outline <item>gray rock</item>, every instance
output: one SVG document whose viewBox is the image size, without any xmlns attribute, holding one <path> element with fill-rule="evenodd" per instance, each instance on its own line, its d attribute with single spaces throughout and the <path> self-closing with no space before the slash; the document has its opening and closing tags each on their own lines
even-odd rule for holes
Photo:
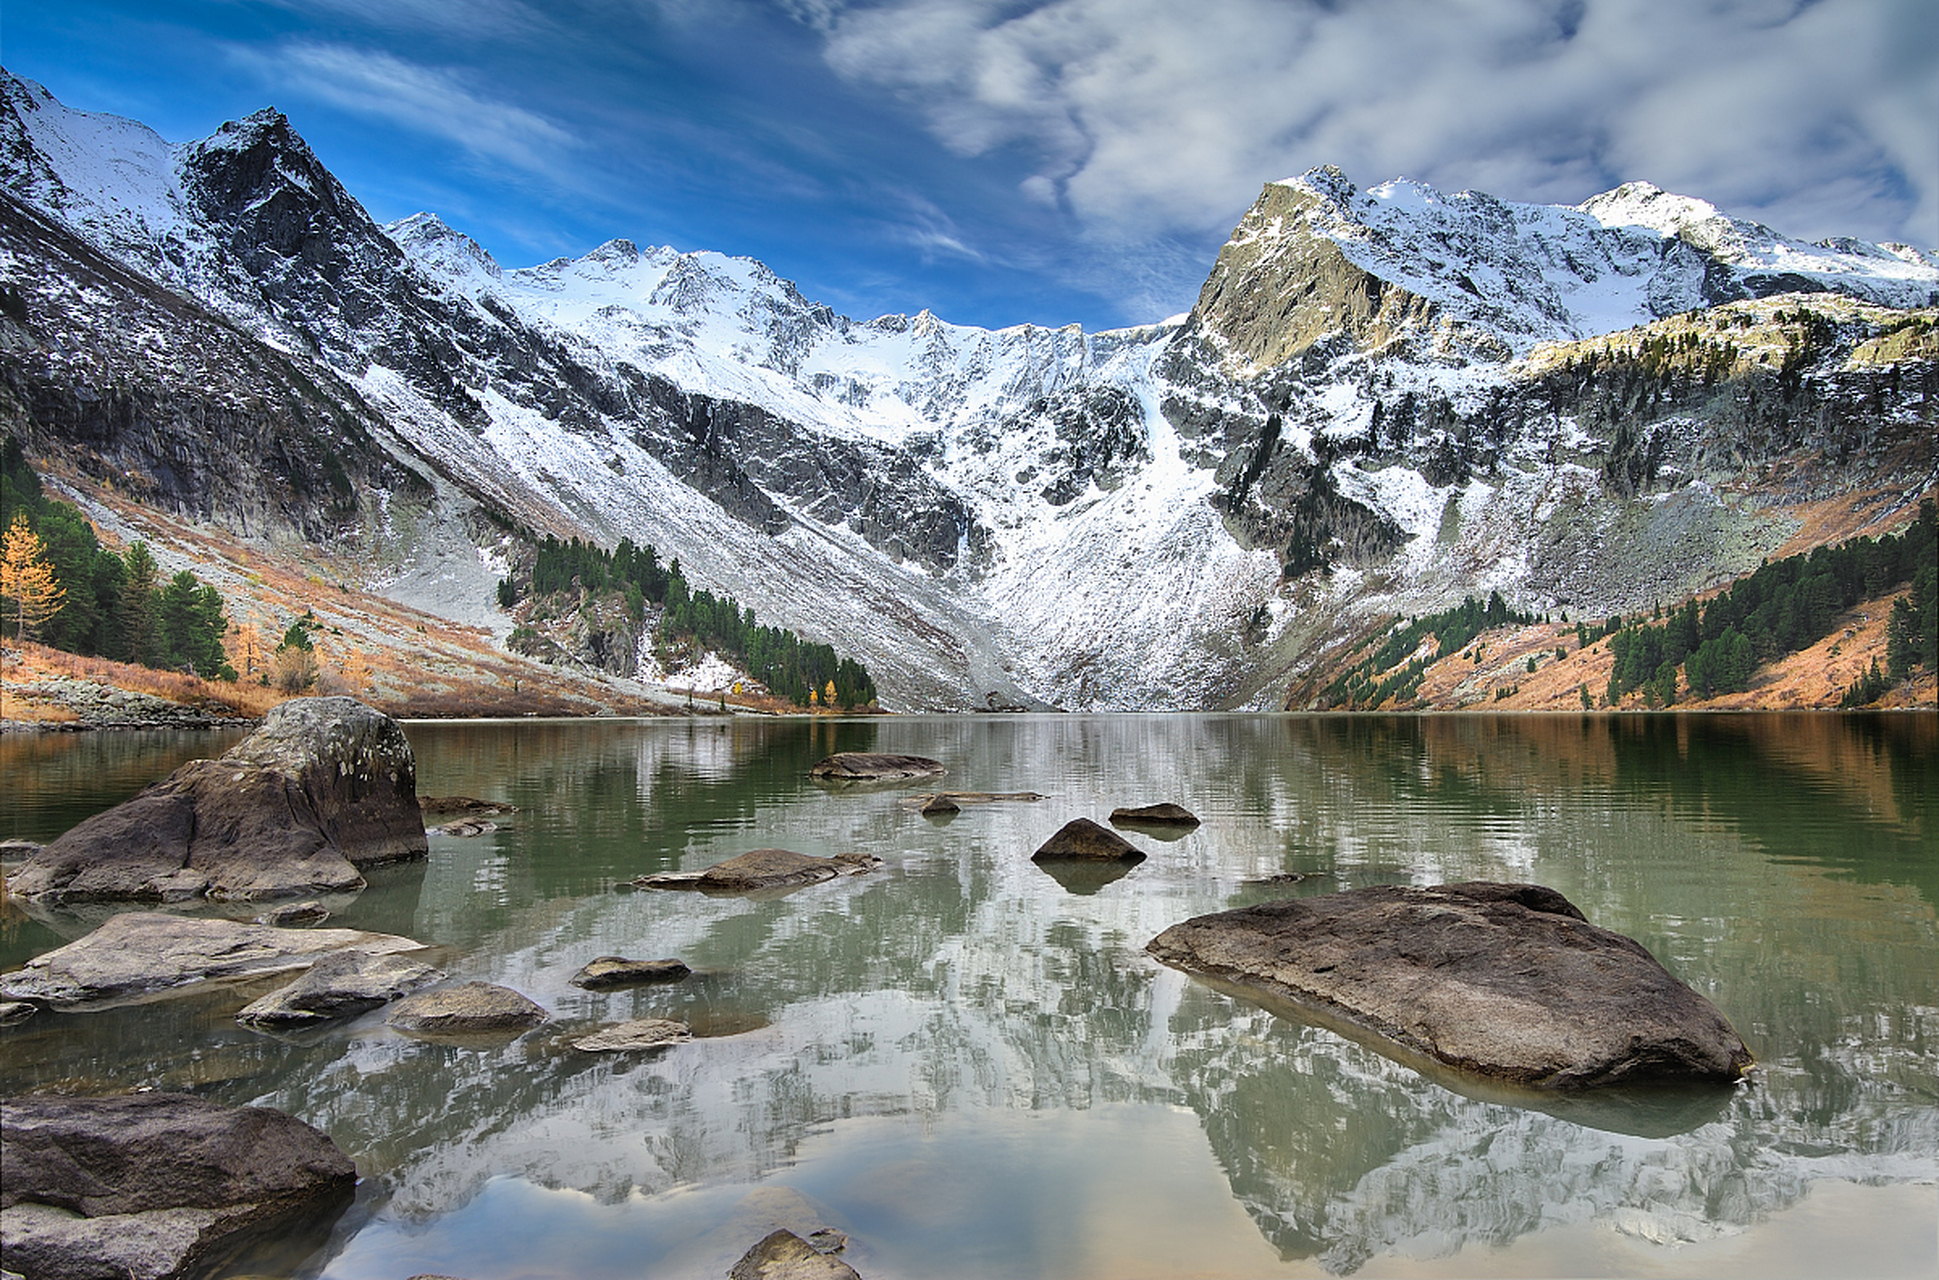
<svg viewBox="0 0 1939 1280">
<path fill-rule="evenodd" d="M 1351 1022 L 1400 1050 L 1483 1076 L 1539 1089 L 1568 1089 L 1661 1081 L 1734 1083 L 1751 1070 L 1753 1057 L 1718 1009 L 1669 973 L 1636 941 L 1589 924 L 1565 897 L 1542 886 L 1474 882 L 1428 888 L 1385 886 L 1277 902 L 1190 919 L 1163 932 L 1146 946 L 1151 955 L 1175 967 L 1235 982 Z"/>
<path fill-rule="evenodd" d="M 847 875 L 864 873 L 882 865 L 882 859 L 864 853 L 842 853 L 827 859 L 780 849 L 760 849 L 743 854 L 697 873 L 671 872 L 638 877 L 630 883 L 638 887 L 662 889 L 695 889 L 703 892 L 736 893 L 803 886 Z"/>
<path fill-rule="evenodd" d="M 428 847 L 416 801 L 414 756 L 396 721 L 350 698 L 293 699 L 272 709 L 262 726 L 219 759 L 190 762 L 127 802 L 84 821 L 29 858 L 8 881 L 10 891 L 30 899 L 53 903 L 99 900 L 257 899 L 362 888 L 361 867 L 425 856 Z"/>
<path fill-rule="evenodd" d="M 386 1019 L 389 1025 L 414 1034 L 436 1036 L 464 1036 L 526 1030 L 547 1020 L 544 1008 L 514 990 L 493 984 L 476 981 L 408 996 L 398 1002 Z"/>
<path fill-rule="evenodd" d="M 240 1024 L 263 1029 L 289 1029 L 362 1013 L 445 978 L 442 971 L 399 955 L 346 951 L 323 956 L 294 982 L 264 996 L 243 1008 L 235 1017 Z"/>
<path fill-rule="evenodd" d="M 638 960 L 615 956 L 603 956 L 590 961 L 569 980 L 572 984 L 588 990 L 600 990 L 646 984 L 678 981 L 692 973 L 687 965 L 676 959 Z"/>
<path fill-rule="evenodd" d="M 292 929 L 158 913 L 124 913 L 112 917 L 83 938 L 29 961 L 22 969 L 0 975 L 0 997 L 38 1001 L 60 1009 L 97 1007 L 208 980 L 252 976 L 308 967 L 326 954 L 347 950 L 382 956 L 423 949 L 423 944 L 401 936 L 346 929 Z"/>
<path fill-rule="evenodd" d="M 420 811 L 425 818 L 470 819 L 489 818 L 509 815 L 518 811 L 518 806 L 505 802 L 491 801 L 461 796 L 445 797 L 419 797 Z"/>
<path fill-rule="evenodd" d="M 750 1249 L 728 1273 L 728 1280 L 860 1280 L 858 1273 L 845 1262 L 819 1250 L 791 1231 L 781 1229 L 773 1232 Z"/>
<path fill-rule="evenodd" d="M 28 1020 L 38 1012 L 38 1006 L 31 1002 L 8 1000 L 0 1002 L 0 1026 L 12 1025 Z"/>
<path fill-rule="evenodd" d="M 1126 862 L 1142 861 L 1146 855 L 1119 836 L 1089 819 L 1079 818 L 1068 823 L 1043 844 L 1033 855 L 1033 861 L 1042 862 L 1058 859 L 1112 860 Z"/>
<path fill-rule="evenodd" d="M 0 1243 L 7 1268 L 33 1280 L 164 1280 L 208 1269 L 249 1240 L 331 1220 L 350 1202 L 356 1179 L 355 1165 L 325 1135 L 291 1116 L 266 1108 L 228 1106 L 185 1095 L 150 1093 L 106 1098 L 27 1096 L 0 1103 L 0 1126 L 6 1153 L 6 1180 L 0 1192 Z"/>
<path fill-rule="evenodd" d="M 1198 827 L 1201 821 L 1188 810 L 1179 805 L 1171 803 L 1158 803 L 1134 807 L 1121 807 L 1113 810 L 1110 816 L 1111 823 L 1136 826 L 1140 825 Z"/>
<path fill-rule="evenodd" d="M 941 762 L 922 756 L 875 753 L 846 752 L 830 755 L 811 768 L 810 775 L 816 778 L 837 781 L 880 780 L 940 776 L 948 771 Z"/>
<path fill-rule="evenodd" d="M 655 1050 L 690 1041 L 693 1037 L 687 1024 L 667 1019 L 648 1018 L 630 1021 L 603 1028 L 596 1032 L 572 1041 L 573 1047 L 582 1051 L 596 1052 Z"/>
<path fill-rule="evenodd" d="M 311 900 L 279 906 L 255 917 L 255 923 L 277 927 L 298 927 L 319 924 L 329 918 L 330 912 L 319 902 Z"/>
</svg>

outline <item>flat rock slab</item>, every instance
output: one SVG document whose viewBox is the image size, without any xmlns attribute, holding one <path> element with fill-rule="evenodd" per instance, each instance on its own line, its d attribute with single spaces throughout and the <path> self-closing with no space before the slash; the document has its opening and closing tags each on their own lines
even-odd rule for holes
<svg viewBox="0 0 1939 1280">
<path fill-rule="evenodd" d="M 6 1179 L 0 1194 L 0 1241 L 7 1269 L 37 1280 L 96 1280 L 108 1276 L 164 1280 L 217 1263 L 240 1241 L 287 1227 L 295 1219 L 331 1218 L 349 1204 L 356 1181 L 355 1165 L 324 1134 L 291 1116 L 268 1108 L 227 1106 L 187 1095 L 150 1093 L 104 1098 L 26 1096 L 0 1103 L 0 1133 L 6 1152 Z"/>
<path fill-rule="evenodd" d="M 364 867 L 425 856 L 428 847 L 416 798 L 414 755 L 396 721 L 351 698 L 294 699 L 272 708 L 260 727 L 219 759 L 192 761 L 131 799 L 84 821 L 27 859 L 7 881 L 11 893 L 46 903 L 134 900 L 179 901 L 197 898 L 248 900 L 359 889 Z"/>
<path fill-rule="evenodd" d="M 402 955 L 345 951 L 323 956 L 295 981 L 245 1006 L 236 1016 L 237 1023 L 266 1030 L 293 1029 L 366 1012 L 447 977 L 442 971 Z"/>
<path fill-rule="evenodd" d="M 279 906 L 256 917 L 255 923 L 277 927 L 301 927 L 319 924 L 330 917 L 329 910 L 320 902 L 312 900 Z"/>
<path fill-rule="evenodd" d="M 0 975 L 0 996 L 16 1000 L 31 1000 L 62 1009 L 83 1009 L 168 991 L 207 980 L 228 979 L 306 968 L 328 954 L 343 951 L 388 955 L 424 949 L 424 944 L 401 936 L 347 929 L 287 928 L 153 912 L 131 912 L 113 916 L 82 939 L 30 960 L 24 968 Z"/>
<path fill-rule="evenodd" d="M 869 854 L 846 853 L 824 858 L 778 849 L 753 850 L 697 873 L 671 872 L 638 877 L 630 883 L 637 887 L 660 889 L 690 889 L 704 892 L 735 893 L 802 886 L 849 875 L 865 873 L 882 865 L 882 860 Z"/>
<path fill-rule="evenodd" d="M 419 797 L 418 801 L 421 813 L 425 819 L 476 819 L 506 816 L 518 811 L 518 806 L 505 802 L 491 801 L 461 796 L 445 797 Z"/>
<path fill-rule="evenodd" d="M 399 1000 L 385 1020 L 389 1025 L 416 1035 L 462 1037 L 524 1031 L 545 1022 L 548 1016 L 543 1008 L 523 995 L 506 987 L 475 981 L 411 995 Z"/>
<path fill-rule="evenodd" d="M 1080 818 L 1067 823 L 1032 855 L 1033 861 L 1041 862 L 1069 859 L 1133 862 L 1144 861 L 1145 854 L 1113 832 L 1088 819 Z"/>
<path fill-rule="evenodd" d="M 845 1262 L 822 1251 L 791 1231 L 783 1229 L 775 1231 L 751 1248 L 728 1273 L 728 1280 L 860 1280 L 859 1274 Z"/>
<path fill-rule="evenodd" d="M 1427 888 L 1384 886 L 1265 904 L 1188 920 L 1162 932 L 1146 950 L 1168 965 L 1249 986 L 1344 1019 L 1403 1049 L 1461 1070 L 1539 1090 L 1664 1082 L 1735 1083 L 1753 1066 L 1752 1054 L 1716 1007 L 1669 973 L 1634 939 L 1594 926 L 1563 896 L 1543 886 L 1471 882 Z"/>
<path fill-rule="evenodd" d="M 812 777 L 837 781 L 885 780 L 940 776 L 948 771 L 940 761 L 920 756 L 876 753 L 846 752 L 828 756 L 809 770 Z"/>
<path fill-rule="evenodd" d="M 634 1020 L 603 1028 L 596 1032 L 572 1041 L 573 1047 L 581 1051 L 604 1052 L 655 1050 L 690 1041 L 693 1035 L 686 1024 L 667 1019 L 650 1018 Z"/>
<path fill-rule="evenodd" d="M 603 956 L 590 961 L 569 980 L 573 985 L 590 990 L 602 990 L 649 984 L 678 981 L 690 975 L 691 968 L 677 959 L 638 960 L 615 956 Z"/>
<path fill-rule="evenodd" d="M 1110 816 L 1111 823 L 1136 826 L 1145 825 L 1194 828 L 1200 825 L 1200 820 L 1185 807 L 1172 803 L 1159 803 L 1141 806 L 1121 807 L 1113 810 Z"/>
</svg>

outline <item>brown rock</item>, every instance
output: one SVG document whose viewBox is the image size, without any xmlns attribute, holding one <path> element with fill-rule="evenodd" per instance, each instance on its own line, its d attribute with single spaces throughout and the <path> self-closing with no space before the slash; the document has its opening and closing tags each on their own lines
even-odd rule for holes
<svg viewBox="0 0 1939 1280">
<path fill-rule="evenodd" d="M 339 952 L 319 958 L 298 980 L 247 1005 L 236 1016 L 237 1023 L 262 1029 L 290 1029 L 362 1013 L 444 978 L 442 971 L 399 955 L 373 955 L 356 952 Z"/>
<path fill-rule="evenodd" d="M 1110 820 L 1113 824 L 1197 827 L 1201 822 L 1196 816 L 1182 806 L 1171 803 L 1158 803 L 1135 807 L 1121 807 L 1114 810 L 1110 816 Z"/>
<path fill-rule="evenodd" d="M 93 1280 L 108 1275 L 167 1280 L 221 1260 L 243 1239 L 289 1231 L 296 1223 L 323 1228 L 350 1203 L 356 1180 L 355 1166 L 324 1134 L 286 1114 L 266 1108 L 227 1106 L 182 1094 L 148 1093 L 109 1098 L 21 1097 L 0 1104 L 7 1173 L 0 1195 L 0 1233 L 6 1241 L 6 1268 L 36 1280 Z"/>
<path fill-rule="evenodd" d="M 1349 1020 L 1402 1050 L 1480 1075 L 1538 1089 L 1569 1089 L 1655 1081 L 1735 1082 L 1752 1067 L 1753 1057 L 1725 1018 L 1712 1004 L 1666 971 L 1634 940 L 1589 924 L 1565 897 L 1542 886 L 1474 882 L 1428 888 L 1386 886 L 1270 903 L 1191 919 L 1162 932 L 1146 949 L 1167 965 L 1232 981 Z"/>
<path fill-rule="evenodd" d="M 572 984 L 588 990 L 599 990 L 654 983 L 678 981 L 690 975 L 691 971 L 687 965 L 676 959 L 638 960 L 615 956 L 603 956 L 590 961 L 569 980 Z"/>
<path fill-rule="evenodd" d="M 874 753 L 846 752 L 828 756 L 810 770 L 812 777 L 837 781 L 878 780 L 940 776 L 948 771 L 941 762 L 921 756 Z"/>
<path fill-rule="evenodd" d="M 432 1036 L 461 1036 L 487 1035 L 526 1030 L 547 1020 L 546 1010 L 521 994 L 506 987 L 474 981 L 408 996 L 397 1002 L 386 1020 L 388 1024 L 408 1033 Z"/>
<path fill-rule="evenodd" d="M 1146 855 L 1119 836 L 1089 819 L 1079 818 L 1068 823 L 1043 844 L 1033 855 L 1033 861 L 1043 862 L 1054 859 L 1080 859 L 1113 860 L 1131 862 L 1142 861 Z"/>
<path fill-rule="evenodd" d="M 396 721 L 350 698 L 293 699 L 272 709 L 261 727 L 219 759 L 190 762 L 125 803 L 88 819 L 30 857 L 7 882 L 12 893 L 51 903 L 103 900 L 253 899 L 359 889 L 365 884 L 358 868 L 423 856 L 428 849 L 415 796 L 415 758 Z"/>
<path fill-rule="evenodd" d="M 818 1250 L 793 1232 L 783 1229 L 772 1233 L 755 1245 L 734 1266 L 728 1274 L 729 1280 L 860 1280 L 858 1273 L 844 1261 Z"/>
</svg>

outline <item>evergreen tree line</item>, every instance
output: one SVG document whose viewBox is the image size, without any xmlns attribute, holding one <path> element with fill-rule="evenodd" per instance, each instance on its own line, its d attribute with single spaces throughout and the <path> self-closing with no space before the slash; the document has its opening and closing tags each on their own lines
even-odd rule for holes
<svg viewBox="0 0 1939 1280">
<path fill-rule="evenodd" d="M 1700 698 L 1745 690 L 1758 666 L 1813 645 L 1831 632 L 1841 612 L 1909 583 L 1912 592 L 1895 600 L 1888 626 L 1888 673 L 1890 680 L 1904 679 L 1915 665 L 1938 666 L 1939 610 L 1934 604 L 1935 577 L 1939 577 L 1939 508 L 1930 497 L 1921 503 L 1918 519 L 1901 534 L 1877 539 L 1865 537 L 1765 564 L 1702 607 L 1690 600 L 1659 625 L 1636 624 L 1611 634 L 1610 647 L 1615 660 L 1606 694 L 1610 703 L 1640 687 L 1651 701 L 1668 706 L 1677 699 L 1676 667 L 1682 666 L 1688 694 Z"/>
<path fill-rule="evenodd" d="M 119 555 L 101 546 L 93 527 L 74 506 L 48 497 L 15 437 L 0 442 L 0 529 L 11 530 L 21 523 L 38 544 L 22 552 L 24 558 L 37 555 L 57 585 L 58 607 L 28 630 L 29 637 L 67 652 L 131 662 L 157 669 L 191 671 L 205 678 L 236 679 L 220 643 L 229 625 L 221 595 L 184 569 L 165 581 L 146 543 L 137 541 Z M 9 600 L 0 609 L 7 635 L 17 635 L 21 628 L 17 600 Z"/>
<path fill-rule="evenodd" d="M 1485 604 L 1469 597 L 1453 609 L 1417 618 L 1392 633 L 1374 653 L 1331 683 L 1325 694 L 1325 705 L 1348 708 L 1377 708 L 1393 697 L 1397 706 L 1414 697 L 1428 664 L 1428 658 L 1410 658 L 1430 635 L 1436 638 L 1437 654 L 1444 656 L 1462 649 L 1484 630 L 1503 625 L 1527 625 L 1542 620 L 1536 616 L 1511 609 L 1498 591 L 1491 592 Z"/>
<path fill-rule="evenodd" d="M 642 619 L 647 601 L 663 608 L 659 631 L 665 642 L 693 641 L 732 660 L 777 695 L 801 705 L 827 700 L 846 707 L 869 705 L 877 694 L 866 667 L 853 659 L 838 657 L 831 645 L 806 642 L 788 629 L 759 625 L 753 613 L 728 596 L 691 590 L 676 560 L 663 564 L 653 546 L 637 546 L 624 537 L 612 552 L 576 538 L 562 542 L 549 535 L 538 544 L 528 590 L 537 596 L 580 587 L 596 592 L 623 591 L 632 618 Z M 509 576 L 498 583 L 498 603 L 508 608 L 519 599 L 518 584 Z"/>
</svg>

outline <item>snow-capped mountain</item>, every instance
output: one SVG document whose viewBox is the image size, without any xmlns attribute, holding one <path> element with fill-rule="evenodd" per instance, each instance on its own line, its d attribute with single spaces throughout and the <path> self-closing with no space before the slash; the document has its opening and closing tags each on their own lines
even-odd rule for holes
<svg viewBox="0 0 1939 1280">
<path fill-rule="evenodd" d="M 1646 407 L 1609 383 L 1571 386 L 1563 407 L 1548 349 L 1711 307 L 1765 325 L 1780 294 L 1818 292 L 1849 313 L 1819 365 L 1878 328 L 1873 311 L 1939 302 L 1939 259 L 1898 246 L 1806 245 L 1637 183 L 1564 210 L 1396 182 L 1361 193 L 1331 168 L 1268 186 L 1219 256 L 1195 310 L 1182 322 L 1112 332 L 955 326 L 927 313 L 854 321 L 812 301 L 757 261 L 611 241 L 580 258 L 509 269 L 430 213 L 378 227 L 276 111 L 261 111 L 201 141 L 171 146 L 137 123 L 67 109 L 36 84 L 0 75 L 0 155 L 8 232 L 0 273 L 27 297 L 33 322 L 6 355 L 19 402 L 59 401 L 60 413 L 16 414 L 13 429 L 104 474 L 149 476 L 160 500 L 219 519 L 315 527 L 325 516 L 395 595 L 489 622 L 494 568 L 518 539 L 545 533 L 653 543 L 699 582 L 868 663 L 891 706 L 963 707 L 996 700 L 1073 708 L 1281 705 L 1314 651 L 1348 624 L 1497 587 L 1524 605 L 1621 608 L 1721 581 L 1783 540 L 1781 525 L 1716 494 L 1749 466 L 1850 427 L 1842 411 L 1742 415 L 1721 451 L 1693 388 L 1654 390 Z M 182 465 L 182 451 L 215 448 L 133 404 L 123 426 L 99 423 L 82 382 L 107 375 L 170 397 L 263 405 L 250 436 L 293 456 L 320 448 L 348 479 L 323 512 L 308 481 L 218 503 L 206 491 L 245 481 Z M 152 353 L 181 347 L 187 321 L 158 319 L 155 288 L 205 309 L 195 361 L 255 373 L 248 389 L 168 380 Z M 1931 420 L 1913 395 L 1919 376 L 1868 401 L 1873 442 Z M 1692 557 L 1675 538 L 1726 529 L 1727 555 Z M 1852 463 L 1909 474 L 1928 464 L 1876 449 Z M 76 368 L 76 344 L 94 350 L 95 373 Z"/>
</svg>

